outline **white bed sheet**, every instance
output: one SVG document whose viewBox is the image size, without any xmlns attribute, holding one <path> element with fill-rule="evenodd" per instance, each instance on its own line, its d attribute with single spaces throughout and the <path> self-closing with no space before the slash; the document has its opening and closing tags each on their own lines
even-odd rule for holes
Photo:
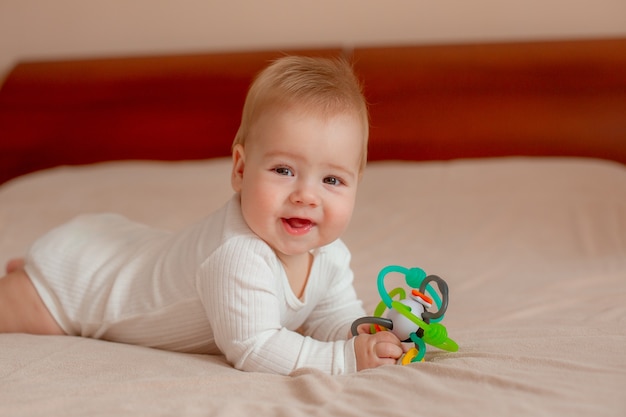
<svg viewBox="0 0 626 417">
<path fill-rule="evenodd" d="M 357 290 L 370 313 L 379 301 L 376 286 L 377 272 L 386 265 L 418 266 L 447 280 L 450 290 L 450 305 L 443 323 L 461 348 L 455 354 L 429 348 L 425 362 L 406 366 L 390 366 L 334 378 L 305 368 L 288 377 L 241 372 L 229 367 L 221 356 L 188 355 L 74 337 L 48 337 L 24 335 L 0 335 L 0 416 L 147 415 L 288 415 L 372 415 L 401 414 L 449 416 L 487 415 L 626 416 L 626 167 L 607 161 L 571 158 L 503 158 L 419 163 L 383 162 L 369 164 L 360 189 L 357 207 L 345 240 L 352 251 Z M 18 178 L 0 186 L 0 263 L 21 254 L 38 235 L 81 212 L 114 211 L 158 227 L 179 228 L 219 207 L 230 195 L 228 159 L 190 162 L 116 162 L 77 167 L 61 167 Z"/>
</svg>

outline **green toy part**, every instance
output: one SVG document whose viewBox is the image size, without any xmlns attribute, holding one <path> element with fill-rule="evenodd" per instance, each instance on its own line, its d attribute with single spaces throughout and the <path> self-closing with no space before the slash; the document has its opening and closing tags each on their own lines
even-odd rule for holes
<svg viewBox="0 0 626 417">
<path fill-rule="evenodd" d="M 421 360 L 425 353 L 424 343 L 434 346 L 440 349 L 452 352 L 458 351 L 458 344 L 448 336 L 446 327 L 439 323 L 443 318 L 448 302 L 448 290 L 446 282 L 437 276 L 427 274 L 420 268 L 407 268 L 400 266 L 392 265 L 384 268 L 379 272 L 377 283 L 379 293 L 382 301 L 375 310 L 374 315 L 382 318 L 386 308 L 395 310 L 424 331 L 421 338 L 415 333 L 411 333 L 411 338 L 419 352 L 412 362 Z M 437 307 L 437 313 L 427 313 L 430 324 L 411 312 L 411 308 L 399 301 L 406 298 L 406 291 L 401 288 L 396 288 L 388 292 L 384 284 L 385 277 L 390 273 L 399 273 L 404 275 L 406 284 L 413 289 L 418 289 L 424 294 L 428 293 Z M 441 297 L 430 284 L 431 280 L 437 282 L 441 293 Z"/>
</svg>

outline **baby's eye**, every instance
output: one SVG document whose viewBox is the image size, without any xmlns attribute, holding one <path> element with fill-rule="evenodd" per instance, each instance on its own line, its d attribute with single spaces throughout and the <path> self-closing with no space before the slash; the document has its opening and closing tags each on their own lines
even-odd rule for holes
<svg viewBox="0 0 626 417">
<path fill-rule="evenodd" d="M 293 176 L 293 173 L 291 169 L 286 167 L 276 167 L 273 171 L 280 175 L 287 176 Z"/>
<path fill-rule="evenodd" d="M 337 186 L 343 184 L 343 183 L 339 178 L 331 176 L 327 177 L 325 177 L 323 181 L 326 184 Z"/>
</svg>

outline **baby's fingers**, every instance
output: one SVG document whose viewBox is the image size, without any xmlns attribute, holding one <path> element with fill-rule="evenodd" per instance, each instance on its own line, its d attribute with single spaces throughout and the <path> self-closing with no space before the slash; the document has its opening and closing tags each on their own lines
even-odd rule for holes
<svg viewBox="0 0 626 417">
<path fill-rule="evenodd" d="M 371 324 L 367 323 L 361 323 L 357 328 L 358 334 L 371 334 Z"/>
<path fill-rule="evenodd" d="M 380 342 L 376 344 L 374 348 L 376 356 L 382 359 L 385 358 L 393 359 L 394 361 L 401 357 L 404 352 L 403 351 L 402 346 L 399 346 L 393 343 L 385 342 Z"/>
<path fill-rule="evenodd" d="M 383 365 L 388 365 L 396 363 L 403 353 L 403 347 L 401 341 L 391 332 L 384 331 L 373 334 L 361 334 L 355 337 L 354 347 L 355 351 L 357 366 L 358 370 L 373 368 Z"/>
<path fill-rule="evenodd" d="M 376 356 L 380 358 L 388 358 L 397 359 L 402 356 L 403 352 L 403 347 L 401 342 L 393 333 L 389 332 L 379 332 L 374 335 L 376 340 L 375 351 Z"/>
</svg>

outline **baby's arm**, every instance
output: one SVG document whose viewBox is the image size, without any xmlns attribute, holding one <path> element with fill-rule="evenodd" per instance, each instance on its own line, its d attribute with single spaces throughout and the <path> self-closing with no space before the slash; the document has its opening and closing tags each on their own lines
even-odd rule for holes
<svg viewBox="0 0 626 417">
<path fill-rule="evenodd" d="M 350 328 L 354 320 L 365 315 L 361 302 L 358 298 L 353 285 L 353 273 L 350 267 L 350 253 L 344 245 L 336 244 L 337 255 L 336 273 L 332 283 L 327 288 L 325 298 L 319 304 L 307 320 L 303 329 L 304 333 L 320 340 L 335 340 L 353 337 L 350 330 L 345 330 Z M 381 332 L 374 334 L 369 334 L 370 324 L 364 324 L 358 327 L 359 335 L 354 338 L 354 353 L 356 361 L 357 370 L 372 368 L 387 364 L 393 364 L 404 354 L 402 343 L 392 332 Z"/>
<path fill-rule="evenodd" d="M 299 368 L 305 367 L 314 368 L 333 374 L 356 372 L 353 341 L 347 339 L 332 341 L 322 341 L 300 334 L 293 330 L 300 326 L 304 317 L 298 317 L 301 308 L 293 301 L 286 301 L 283 291 L 285 284 L 281 275 L 282 267 L 272 250 L 261 240 L 243 239 L 230 239 L 205 261 L 198 272 L 197 288 L 213 332 L 214 342 L 232 365 L 241 370 L 288 374 Z"/>
<path fill-rule="evenodd" d="M 333 291 L 324 286 L 326 297 L 313 312 L 314 319 L 304 326 L 304 335 L 290 330 L 283 325 L 285 301 L 280 292 L 282 286 L 280 274 L 281 268 L 274 254 L 261 241 L 256 248 L 254 242 L 233 240 L 225 244 L 205 262 L 199 274 L 197 286 L 212 328 L 215 343 L 235 367 L 242 370 L 259 371 L 287 374 L 298 368 L 305 367 L 315 368 L 331 374 L 346 373 L 394 362 L 393 357 L 399 357 L 399 340 L 395 350 L 392 335 L 363 335 L 347 340 L 351 321 L 365 314 L 354 292 L 351 281 L 339 280 L 343 284 L 333 287 Z M 295 316 L 291 326 L 299 326 L 297 317 L 298 308 L 293 305 Z"/>
</svg>

